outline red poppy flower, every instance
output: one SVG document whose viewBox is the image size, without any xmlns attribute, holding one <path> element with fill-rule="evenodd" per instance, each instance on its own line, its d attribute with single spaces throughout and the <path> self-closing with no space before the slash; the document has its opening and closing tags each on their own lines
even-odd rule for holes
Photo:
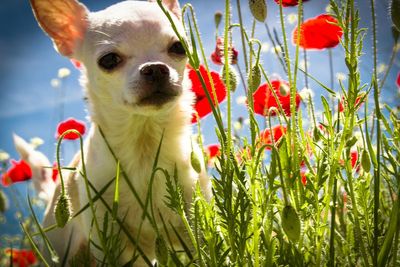
<svg viewBox="0 0 400 267">
<path fill-rule="evenodd" d="M 351 164 L 352 168 L 354 169 L 356 166 L 358 158 L 358 152 L 355 150 L 354 150 L 350 152 Z M 358 172 L 358 167 L 357 170 Z"/>
<path fill-rule="evenodd" d="M 268 111 L 270 108 L 274 107 L 278 109 L 278 104 L 270 88 L 266 82 L 258 88 L 253 94 L 254 102 L 254 112 L 263 116 L 268 115 Z M 287 116 L 290 116 L 291 113 L 290 108 L 290 98 L 289 85 L 287 82 L 280 80 L 272 80 L 271 83 L 273 88 L 284 111 Z M 296 92 L 296 109 L 298 109 L 300 102 L 300 95 Z M 276 115 L 276 112 L 271 112 L 269 115 L 273 116 Z"/>
<path fill-rule="evenodd" d="M 345 100 L 343 96 L 341 100 L 339 103 L 339 112 L 343 112 L 344 110 L 344 108 L 347 103 L 346 104 Z M 356 98 L 355 105 L 356 107 L 359 103 L 361 99 L 361 96 L 359 96 Z"/>
<path fill-rule="evenodd" d="M 201 83 L 197 75 L 195 70 L 189 67 L 189 71 L 188 76 L 192 83 L 191 89 L 195 94 L 196 97 L 194 107 L 197 114 L 200 119 L 211 113 L 212 109 L 209 103 Z M 211 76 L 214 83 L 216 97 L 219 104 L 225 99 L 226 95 L 226 88 L 220 76 L 217 72 L 210 71 Z M 215 106 L 217 104 L 214 98 L 214 94 L 213 94 L 210 80 L 209 80 L 206 68 L 202 65 L 200 65 L 199 71 L 205 82 L 207 89 Z M 193 114 L 192 119 L 192 123 L 197 123 L 197 118 L 196 114 Z"/>
<path fill-rule="evenodd" d="M 266 145 L 272 145 L 274 139 L 274 143 L 275 143 L 279 142 L 282 136 L 286 134 L 287 129 L 285 126 L 281 126 L 280 125 L 276 126 L 271 129 L 268 128 L 266 129 L 260 133 L 260 137 L 262 144 Z M 272 149 L 268 146 L 265 148 L 269 150 Z M 273 137 L 273 141 L 272 139 Z"/>
<path fill-rule="evenodd" d="M 58 169 L 57 163 L 55 163 L 53 164 L 52 173 L 52 179 L 55 183 L 57 179 L 58 177 L 58 172 L 59 174 Z"/>
<path fill-rule="evenodd" d="M 329 15 L 324 14 L 307 20 L 300 26 L 300 36 L 299 45 L 305 49 L 319 49 L 332 48 L 339 44 L 341 38 L 343 34 L 341 27 L 337 25 L 337 20 Z M 297 26 L 293 32 L 292 39 L 294 44 L 297 44 L 298 35 L 298 31 Z"/>
<path fill-rule="evenodd" d="M 206 147 L 206 152 L 210 160 L 211 159 L 215 158 L 215 157 L 220 155 L 220 144 L 212 144 L 207 146 Z"/>
<path fill-rule="evenodd" d="M 216 45 L 215 50 L 211 55 L 211 58 L 212 62 L 218 65 L 223 65 L 224 63 L 224 40 L 222 37 L 218 37 L 216 41 Z M 231 44 L 228 48 L 228 51 L 230 60 L 230 64 L 237 64 L 238 58 L 238 52 Z"/>
<path fill-rule="evenodd" d="M 301 180 L 302 183 L 305 187 L 307 184 L 307 182 L 306 171 L 302 171 L 300 172 Z"/>
<path fill-rule="evenodd" d="M 60 123 L 57 127 L 57 132 L 56 137 L 57 139 L 65 132 L 72 129 L 76 130 L 82 135 L 84 135 L 86 128 L 85 123 L 82 121 L 76 120 L 72 118 L 68 118 L 68 119 Z M 79 135 L 75 133 L 69 133 L 64 136 L 64 139 L 73 140 L 78 139 Z"/>
<path fill-rule="evenodd" d="M 30 167 L 25 161 L 21 160 L 19 161 L 11 160 L 11 162 L 12 166 L 8 169 L 6 173 L 3 174 L 2 179 L 2 183 L 4 186 L 8 186 L 12 184 L 13 183 L 29 180 L 32 178 L 32 171 Z"/>
<path fill-rule="evenodd" d="M 34 265 L 37 261 L 36 257 L 33 251 L 32 250 L 20 249 L 14 249 L 6 248 L 5 253 L 8 257 L 12 259 L 13 264 L 19 267 L 28 267 Z"/>
<path fill-rule="evenodd" d="M 397 76 L 396 83 L 397 87 L 400 88 L 400 71 Z"/>
<path fill-rule="evenodd" d="M 282 0 L 282 6 L 285 7 L 295 6 L 299 4 L 297 3 L 300 1 L 296 0 Z M 280 0 L 273 0 L 278 4 L 280 4 Z M 307 0 L 303 0 L 303 2 L 309 1 Z"/>
</svg>

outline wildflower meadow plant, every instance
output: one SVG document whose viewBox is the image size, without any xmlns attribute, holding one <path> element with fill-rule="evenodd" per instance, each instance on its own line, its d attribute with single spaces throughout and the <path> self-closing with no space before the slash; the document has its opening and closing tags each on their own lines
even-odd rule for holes
<svg viewBox="0 0 400 267">
<path fill-rule="evenodd" d="M 160 266 L 400 266 L 400 121 L 399 112 L 400 74 L 391 80 L 391 69 L 399 67 L 398 55 L 400 30 L 400 0 L 387 1 L 393 25 L 376 25 L 376 1 L 336 0 L 327 1 L 327 11 L 315 17 L 307 17 L 307 8 L 317 0 L 261 0 L 235 1 L 225 0 L 225 11 L 215 13 L 215 43 L 208 49 L 204 47 L 194 8 L 189 2 L 182 7 L 182 23 L 186 30 L 188 39 L 176 32 L 184 47 L 188 58 L 187 75 L 188 85 L 195 94 L 194 111 L 192 118 L 193 127 L 197 132 L 193 139 L 203 150 L 205 165 L 213 183 L 213 198 L 208 202 L 197 187 L 192 203 L 184 203 L 183 190 L 177 182 L 179 173 L 169 173 L 163 170 L 168 194 L 164 196 L 166 205 L 178 214 L 185 227 L 185 232 L 175 234 L 180 237 L 182 250 L 175 250 L 170 239 L 157 238 L 155 255 Z M 85 131 L 85 124 L 72 118 L 60 123 L 57 132 L 57 164 L 50 166 L 59 177 L 63 189 L 55 212 L 58 224 L 46 229 L 42 229 L 29 196 L 28 201 L 31 214 L 21 224 L 24 235 L 23 247 L 6 249 L 0 253 L 0 263 L 21 266 L 67 264 L 54 255 L 54 250 L 45 233 L 57 227 L 63 227 L 84 210 L 70 212 L 68 191 L 64 189 L 62 171 L 78 171 L 84 176 L 89 202 L 84 208 L 94 212 L 108 186 L 115 184 L 115 204 L 109 208 L 103 224 L 93 220 L 93 228 L 104 241 L 100 248 L 105 250 L 102 266 L 116 266 L 116 260 L 123 249 L 117 241 L 122 230 L 134 244 L 136 237 L 131 237 L 124 227 L 123 219 L 116 216 L 119 202 L 118 184 L 125 174 L 116 156 L 112 153 L 118 168 L 118 173 L 103 190 L 96 191 L 84 171 L 62 165 L 60 154 L 63 139 L 77 139 L 82 150 L 82 136 Z M 0 187 L 0 215 L 11 205 L 3 191 L 4 186 L 30 179 L 29 170 L 22 161 L 10 160 L 5 156 L 1 161 L 3 187 Z M 377 35 L 377 27 L 392 27 L 394 38 L 391 57 L 383 73 L 378 73 L 379 49 Z M 314 74 L 310 53 L 318 53 L 329 79 L 322 79 Z M 71 266 L 88 266 L 92 261 L 90 254 L 83 251 L 79 258 L 72 262 Z M 340 77 L 333 72 L 333 49 L 341 50 Z M 205 134 L 206 122 L 213 122 L 217 142 L 210 143 Z M 382 93 L 388 87 L 398 104 L 386 103 Z M 260 52 L 268 41 L 273 60 L 266 61 Z M 190 162 L 197 172 L 202 168 L 198 158 L 193 154 Z M 244 111 L 236 118 L 234 96 L 240 96 L 239 106 Z M 361 14 L 357 6 L 369 3 L 370 14 Z M 291 33 L 286 18 L 294 13 L 296 20 Z M 268 23 L 271 17 L 279 20 L 279 27 L 271 30 Z M 155 216 L 147 212 L 148 195 L 143 206 L 143 219 Z M 53 262 L 45 262 L 41 254 L 46 249 L 52 256 Z M 271 71 L 270 64 L 280 67 L 283 74 L 278 75 Z M 366 52 L 366 35 L 372 39 L 372 47 Z M 159 6 L 174 25 L 169 13 L 158 0 Z M 360 27 L 361 19 L 370 22 L 369 27 Z M 269 6 L 278 6 L 277 13 L 271 14 Z M 362 62 L 367 59 L 373 63 L 366 65 Z M 245 10 L 252 18 L 243 16 Z M 251 28 L 245 27 L 250 19 Z M 149 190 L 153 184 L 149 177 Z M 154 263 L 147 259 L 149 267 Z"/>
</svg>

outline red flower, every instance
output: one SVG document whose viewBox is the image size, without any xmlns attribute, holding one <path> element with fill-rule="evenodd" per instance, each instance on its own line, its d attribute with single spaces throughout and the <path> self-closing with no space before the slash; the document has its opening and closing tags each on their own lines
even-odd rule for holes
<svg viewBox="0 0 400 267">
<path fill-rule="evenodd" d="M 5 254 L 9 257 L 11 257 L 13 264 L 19 267 L 27 267 L 31 266 L 37 262 L 36 256 L 32 250 L 20 249 L 11 249 L 9 248 L 5 250 Z"/>
<path fill-rule="evenodd" d="M 52 173 L 52 179 L 55 183 L 58 177 L 59 171 L 58 173 L 58 168 L 57 163 L 55 163 L 53 164 Z"/>
<path fill-rule="evenodd" d="M 339 103 L 339 112 L 343 112 L 344 110 L 344 106 L 348 103 L 345 103 L 345 100 L 343 96 L 341 100 Z M 361 99 L 361 96 L 359 96 L 356 98 L 355 105 L 356 107 L 359 103 Z"/>
<path fill-rule="evenodd" d="M 84 135 L 86 128 L 85 123 L 82 121 L 76 120 L 72 118 L 68 118 L 68 119 L 60 123 L 57 127 L 57 132 L 56 137 L 57 139 L 65 132 L 72 129 L 76 130 L 82 135 Z M 75 133 L 69 133 L 64 136 L 64 139 L 73 140 L 78 139 L 79 135 Z"/>
<path fill-rule="evenodd" d="M 19 162 L 14 160 L 11 160 L 11 162 L 12 166 L 8 169 L 6 173 L 3 174 L 2 179 L 2 183 L 4 186 L 8 186 L 12 184 L 13 183 L 29 180 L 32 178 L 32 171 L 30 167 L 25 161 L 21 160 Z"/>
<path fill-rule="evenodd" d="M 304 186 L 308 185 L 307 184 L 307 182 L 306 171 L 301 171 L 300 173 L 301 177 L 301 181 Z"/>
<path fill-rule="evenodd" d="M 263 131 L 260 133 L 260 137 L 262 144 L 266 145 L 273 145 L 273 141 L 274 139 L 274 143 L 276 143 L 280 141 L 281 137 L 285 134 L 286 134 L 287 128 L 284 126 L 277 125 L 279 126 L 272 127 L 272 131 L 271 133 L 271 129 L 268 128 Z M 268 146 L 265 148 L 269 150 L 272 149 Z"/>
<path fill-rule="evenodd" d="M 195 94 L 196 97 L 194 107 L 197 114 L 200 119 L 211 113 L 212 109 L 209 103 L 201 83 L 197 75 L 195 70 L 189 67 L 189 72 L 188 76 L 192 83 L 191 89 Z M 226 89 L 225 85 L 221 79 L 220 75 L 216 72 L 210 71 L 211 76 L 214 83 L 216 97 L 219 104 L 221 102 L 226 98 Z M 206 68 L 202 65 L 200 65 L 199 71 L 205 82 L 208 91 L 215 106 L 216 104 L 212 90 L 211 84 L 208 76 Z M 192 119 L 192 123 L 197 123 L 197 118 L 196 114 L 193 114 Z"/>
<path fill-rule="evenodd" d="M 222 37 L 218 37 L 216 41 L 216 45 L 215 50 L 211 55 L 211 58 L 212 62 L 218 65 L 223 65 L 224 63 L 224 40 Z M 238 52 L 231 44 L 228 48 L 228 51 L 230 60 L 230 64 L 237 64 L 238 56 Z"/>
<path fill-rule="evenodd" d="M 400 88 L 400 71 L 397 76 L 396 83 L 397 87 Z"/>
<path fill-rule="evenodd" d="M 300 26 L 300 36 L 299 45 L 305 49 L 319 49 L 332 48 L 339 44 L 341 38 L 343 34 L 341 27 L 337 25 L 337 20 L 329 15 L 324 14 L 307 20 Z M 297 44 L 298 36 L 298 29 L 294 28 L 292 39 L 294 44 Z"/>
<path fill-rule="evenodd" d="M 210 159 L 216 158 L 215 157 L 220 155 L 221 151 L 220 153 L 220 144 L 213 144 L 206 146 L 206 152 L 209 158 Z"/>
<path fill-rule="evenodd" d="M 282 6 L 285 7 L 295 6 L 299 4 L 297 3 L 300 1 L 296 0 L 282 0 Z M 280 4 L 280 0 L 273 0 L 278 4 Z M 307 0 L 303 0 L 303 2 L 309 1 Z"/>
<path fill-rule="evenodd" d="M 354 150 L 350 152 L 351 164 L 352 168 L 354 169 L 356 166 L 358 158 L 358 152 L 355 150 Z M 358 172 L 358 167 L 357 170 Z"/>
<path fill-rule="evenodd" d="M 279 109 L 278 103 L 277 103 L 275 98 L 270 88 L 266 82 L 258 88 L 253 94 L 254 102 L 254 112 L 263 116 L 268 115 L 275 116 L 277 112 L 272 112 L 268 114 L 268 110 L 273 107 Z M 282 80 L 272 80 L 271 84 L 286 115 L 290 116 L 291 113 L 290 108 L 290 99 L 289 84 Z M 296 110 L 299 106 L 300 102 L 300 95 L 296 93 Z"/>
</svg>

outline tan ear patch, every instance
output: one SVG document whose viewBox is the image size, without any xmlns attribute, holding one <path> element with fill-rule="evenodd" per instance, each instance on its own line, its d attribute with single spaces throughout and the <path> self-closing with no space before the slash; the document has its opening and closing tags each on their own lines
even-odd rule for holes
<svg viewBox="0 0 400 267">
<path fill-rule="evenodd" d="M 163 5 L 174 14 L 177 18 L 181 19 L 181 9 L 178 0 L 162 0 Z M 157 2 L 157 0 L 149 0 L 149 2 Z"/>
<path fill-rule="evenodd" d="M 53 41 L 58 52 L 63 55 L 69 57 L 73 55 L 77 46 L 83 39 L 87 26 L 87 15 L 88 11 L 87 8 L 76 0 L 30 0 L 31 5 L 37 20 L 42 29 L 48 34 Z"/>
</svg>

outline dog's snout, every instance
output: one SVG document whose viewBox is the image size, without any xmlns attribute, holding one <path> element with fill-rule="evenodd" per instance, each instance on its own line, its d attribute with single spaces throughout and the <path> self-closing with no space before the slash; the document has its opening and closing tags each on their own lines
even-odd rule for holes
<svg viewBox="0 0 400 267">
<path fill-rule="evenodd" d="M 143 78 L 147 81 L 152 81 L 150 82 L 157 81 L 161 81 L 168 78 L 170 73 L 167 65 L 157 63 L 159 64 L 147 64 L 143 66 L 140 70 L 140 73 Z"/>
</svg>

